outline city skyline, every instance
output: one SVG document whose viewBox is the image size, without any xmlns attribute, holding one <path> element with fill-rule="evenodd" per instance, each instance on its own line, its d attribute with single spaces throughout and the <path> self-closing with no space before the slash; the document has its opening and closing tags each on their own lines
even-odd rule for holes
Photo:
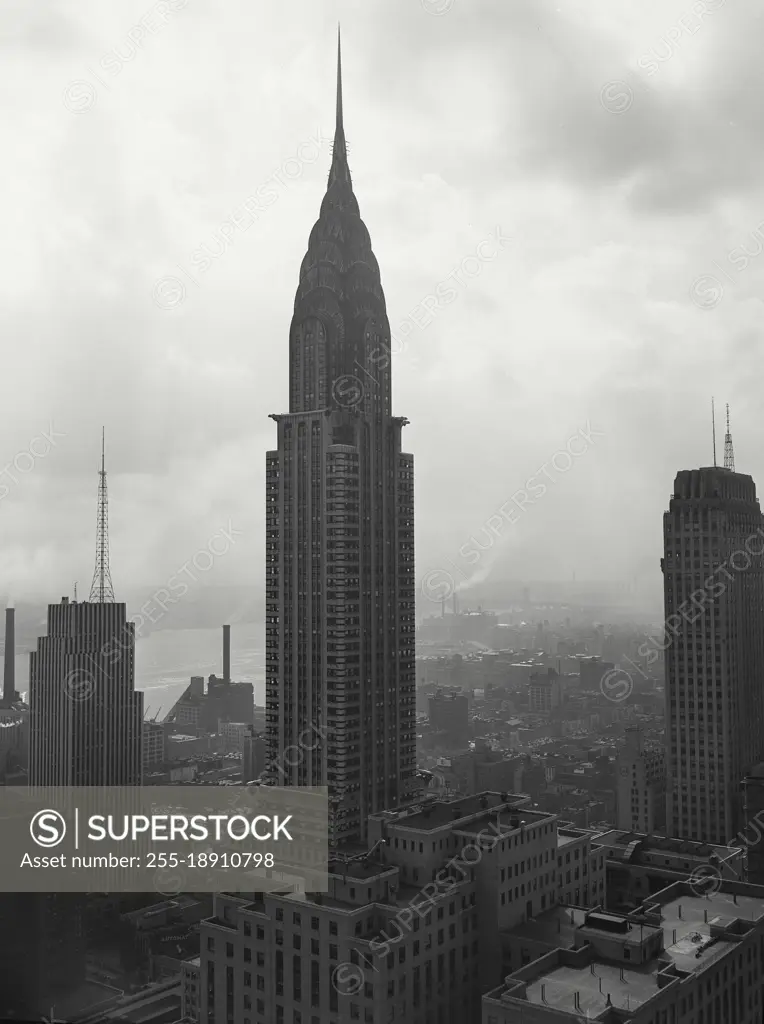
<svg viewBox="0 0 764 1024">
<path fill-rule="evenodd" d="M 393 330 L 408 322 L 405 350 L 394 357 L 397 401 L 412 420 L 409 445 L 429 468 L 418 491 L 418 576 L 447 565 L 508 498 L 588 420 L 606 436 L 508 531 L 494 570 L 528 578 L 635 578 L 658 605 L 661 585 L 654 569 L 661 534 L 654 527 L 677 466 L 708 463 L 707 399 L 712 391 L 731 400 L 741 466 L 760 481 L 764 468 L 753 446 L 762 404 L 738 366 L 755 354 L 752 305 L 758 282 L 756 187 L 745 172 L 745 134 L 756 90 L 712 87 L 730 64 L 749 66 L 743 10 L 719 5 L 668 49 L 663 42 L 684 12 L 655 4 L 622 25 L 599 3 L 587 28 L 575 12 L 482 5 L 498 25 L 458 0 L 438 18 L 418 4 L 387 6 L 383 15 L 401 27 L 404 70 L 391 77 L 376 53 L 391 31 L 380 10 L 297 8 L 294 26 L 278 16 L 255 27 L 240 3 L 218 15 L 219 45 L 201 8 L 180 4 L 138 44 L 127 39 L 139 15 L 62 7 L 42 33 L 34 10 L 19 9 L 17 44 L 39 74 L 21 93 L 33 124 L 54 125 L 48 144 L 23 155 L 2 192 L 11 224 L 21 218 L 6 328 L 19 342 L 17 375 L 26 376 L 26 352 L 48 353 L 20 415 L 10 392 L 3 404 L 11 477 L 2 477 L 9 540 L 0 567 L 19 600 L 38 587 L 31 564 L 62 593 L 90 554 L 85 493 L 100 424 L 108 424 L 114 506 L 112 537 L 125 588 L 159 584 L 229 518 L 242 533 L 242 558 L 219 563 L 210 579 L 246 583 L 240 563 L 261 564 L 262 509 L 247 498 L 263 486 L 263 468 L 253 454 L 269 443 L 261 415 L 275 406 L 271 383 L 286 380 L 286 356 L 272 340 L 283 337 L 296 257 L 330 148 L 327 44 L 338 14 L 345 17 L 346 53 L 364 115 L 352 126 L 351 165 L 358 168 L 368 222 L 383 266 Z M 702 61 L 715 99 L 706 113 L 728 133 L 708 171 L 689 174 L 684 195 L 660 187 L 667 168 L 696 165 L 701 132 L 693 96 Z M 409 313 L 497 230 L 512 240 L 468 283 L 422 327 L 407 321 Z M 250 229 L 233 234 L 223 253 L 222 225 L 276 172 L 286 181 Z M 85 404 L 61 391 L 63 353 L 105 374 Z M 153 301 L 153 286 L 168 276 L 183 277 L 178 265 L 197 277 L 179 306 L 164 310 Z M 689 290 L 704 274 L 723 280 L 725 294 L 712 310 L 694 305 Z M 12 461 L 51 424 L 64 435 L 44 459 Z M 628 547 L 609 529 L 615 514 L 612 494 L 627 494 Z M 627 83 L 633 102 L 621 111 L 605 85 Z M 78 109 L 90 93 L 65 94 L 70 82 L 88 81 L 97 94 L 91 107 Z M 220 254 L 203 273 L 193 255 L 204 246 Z M 57 545 L 50 544 L 46 506 L 58 508 Z M 26 128 L 8 111 L 9 126 L 23 142 Z M 128 413 L 140 393 L 143 412 L 136 425 Z M 218 87 L 211 93 L 197 67 L 208 68 Z M 49 249 L 39 245 L 46 223 L 54 229 Z M 31 294 L 48 295 L 48 302 L 28 311 Z M 505 28 L 512 61 L 497 51 Z M 11 92 L 17 72 L 12 62 L 3 69 Z M 117 371 L 97 361 L 107 345 Z M 719 179 L 737 199 L 725 207 Z M 58 302 L 62 279 L 71 301 Z M 708 214 L 689 204 L 708 199 Z M 208 339 L 223 333 L 226 349 Z"/>
</svg>

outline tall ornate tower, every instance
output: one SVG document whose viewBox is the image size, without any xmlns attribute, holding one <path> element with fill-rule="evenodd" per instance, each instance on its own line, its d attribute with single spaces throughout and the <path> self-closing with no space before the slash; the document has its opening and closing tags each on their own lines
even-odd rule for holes
<svg viewBox="0 0 764 1024">
<path fill-rule="evenodd" d="M 667 835 L 716 844 L 728 843 L 744 825 L 740 784 L 752 768 L 764 759 L 764 691 L 761 680 L 764 650 L 764 522 L 752 477 L 716 466 L 678 472 L 668 510 L 664 515 L 664 557 L 662 561 L 666 623 L 666 681 Z"/>
<path fill-rule="evenodd" d="M 412 790 L 415 772 L 415 632 L 413 458 L 401 451 L 401 433 L 407 419 L 391 415 L 390 331 L 379 270 L 352 186 L 343 123 L 341 60 L 338 40 L 336 128 L 328 186 L 301 268 L 290 332 L 289 413 L 272 417 L 278 425 L 278 450 L 267 452 L 266 481 L 266 635 L 267 731 L 272 779 L 280 785 L 327 785 L 330 798 L 330 844 L 365 841 L 368 814 L 400 805 Z"/>
</svg>

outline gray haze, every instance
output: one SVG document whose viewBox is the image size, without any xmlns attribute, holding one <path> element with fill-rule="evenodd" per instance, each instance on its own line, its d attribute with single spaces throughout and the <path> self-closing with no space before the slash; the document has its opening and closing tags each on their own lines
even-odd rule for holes
<svg viewBox="0 0 764 1024">
<path fill-rule="evenodd" d="M 356 194 L 379 261 L 394 337 L 394 409 L 412 420 L 404 436 L 416 459 L 418 577 L 443 568 L 466 586 L 472 578 L 633 580 L 653 600 L 660 589 L 661 520 L 677 469 L 711 463 L 710 395 L 731 403 L 738 467 L 764 485 L 760 364 L 763 217 L 761 16 L 757 4 L 708 0 L 699 19 L 691 2 L 584 0 L 363 0 L 104 2 L 4 0 L 0 33 L 4 158 L 0 172 L 0 204 L 6 241 L 0 285 L 4 371 L 0 375 L 0 460 L 14 475 L 0 478 L 0 581 L 18 599 L 57 597 L 92 577 L 100 428 L 106 426 L 111 508 L 112 573 L 116 590 L 162 584 L 230 523 L 240 536 L 204 575 L 203 583 L 263 585 L 264 451 L 276 443 L 269 413 L 287 411 L 287 338 L 299 269 L 326 185 L 333 125 L 336 21 L 342 19 L 345 122 Z M 598 435 L 567 472 L 552 472 L 545 494 L 511 518 L 476 564 L 460 553 L 485 525 L 588 422 Z M 511 239 L 428 318 L 419 305 L 498 227 Z M 231 218 L 269 181 L 271 198 L 248 229 L 230 229 Z M 51 426 L 63 437 L 41 458 L 18 457 Z"/>
</svg>

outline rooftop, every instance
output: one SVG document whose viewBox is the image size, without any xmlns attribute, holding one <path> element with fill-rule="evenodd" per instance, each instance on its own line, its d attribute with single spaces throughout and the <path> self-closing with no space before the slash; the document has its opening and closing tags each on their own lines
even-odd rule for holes
<svg viewBox="0 0 764 1024">
<path fill-rule="evenodd" d="M 660 907 L 665 953 L 673 959 L 678 968 L 687 972 L 692 972 L 718 958 L 734 945 L 731 941 L 718 939 L 711 943 L 711 928 L 727 928 L 736 919 L 755 921 L 764 916 L 764 899 L 720 892 L 708 897 L 697 896 L 683 892 Z"/>
<path fill-rule="evenodd" d="M 722 860 L 739 857 L 740 852 L 737 848 L 644 834 L 630 831 L 610 830 L 597 835 L 596 844 L 607 848 L 614 853 L 622 853 L 622 859 L 630 859 L 637 849 L 633 844 L 640 843 L 639 850 L 644 853 L 663 854 L 668 858 L 673 857 L 684 860 L 705 862 L 714 854 Z"/>
<path fill-rule="evenodd" d="M 397 827 L 427 832 L 435 831 L 449 824 L 453 824 L 492 811 L 517 808 L 527 803 L 527 796 L 516 794 L 487 792 L 477 795 L 442 801 L 434 801 L 423 807 L 397 812 L 381 812 L 388 823 Z"/>
<path fill-rule="evenodd" d="M 637 969 L 610 965 L 601 961 L 595 960 L 583 967 L 557 965 L 527 985 L 527 1001 L 534 1004 L 545 1004 L 559 1010 L 573 1011 L 578 1010 L 588 1017 L 595 1017 L 607 1007 L 609 998 L 612 1005 L 632 1011 L 655 995 L 658 990 L 658 977 L 659 963 L 654 961 L 644 969 Z"/>
</svg>

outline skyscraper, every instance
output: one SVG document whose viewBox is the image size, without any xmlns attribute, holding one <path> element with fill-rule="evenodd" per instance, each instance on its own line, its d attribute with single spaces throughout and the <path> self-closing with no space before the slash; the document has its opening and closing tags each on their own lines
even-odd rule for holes
<svg viewBox="0 0 764 1024">
<path fill-rule="evenodd" d="M 142 759 L 143 694 L 134 690 L 135 625 L 128 621 L 125 603 L 115 603 L 108 558 L 108 508 L 103 447 L 99 478 L 96 564 L 90 599 L 86 602 L 69 601 L 68 597 L 48 608 L 47 636 L 38 638 L 37 651 L 30 653 L 30 786 L 133 786 L 141 784 Z"/>
<path fill-rule="evenodd" d="M 740 783 L 751 767 L 764 759 L 764 529 L 752 477 L 716 466 L 678 473 L 668 511 L 664 515 L 664 587 L 666 622 L 666 653 L 667 830 L 670 836 L 719 843 L 730 841 L 743 826 Z"/>
<path fill-rule="evenodd" d="M 269 759 L 274 780 L 281 785 L 328 785 L 330 793 L 330 844 L 365 840 L 368 814 L 401 804 L 413 788 L 415 769 L 415 735 L 413 457 L 401 451 L 401 433 L 407 419 L 391 415 L 390 330 L 378 265 L 353 191 L 344 131 L 341 62 L 338 43 L 336 128 L 328 187 L 302 263 L 289 338 L 289 413 L 272 416 L 278 426 L 278 448 L 266 454 L 266 674 Z"/>
</svg>

